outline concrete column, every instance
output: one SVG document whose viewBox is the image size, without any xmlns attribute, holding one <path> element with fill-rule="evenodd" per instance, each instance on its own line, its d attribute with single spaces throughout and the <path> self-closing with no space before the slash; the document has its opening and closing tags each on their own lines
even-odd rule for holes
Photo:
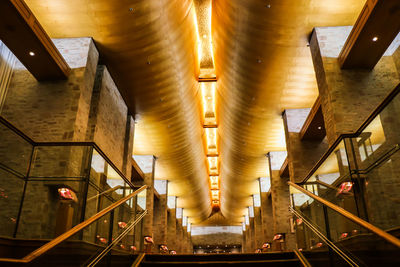
<svg viewBox="0 0 400 267">
<path fill-rule="evenodd" d="M 249 222 L 250 220 L 249 231 L 249 249 L 251 253 L 254 253 L 256 248 L 255 228 L 254 216 L 255 215 L 251 215 L 254 217 L 250 217 Z"/>
<path fill-rule="evenodd" d="M 292 215 L 288 209 L 290 204 L 290 198 L 289 187 L 287 183 L 290 180 L 287 178 L 280 178 L 279 171 L 280 167 L 286 156 L 286 154 L 281 152 L 269 152 L 268 154 L 271 184 L 272 209 L 273 219 L 273 230 L 274 234 L 284 234 L 286 243 L 284 249 L 290 251 L 296 247 L 295 234 L 291 232 L 290 222 Z M 272 247 L 273 250 L 279 250 L 275 242 Z"/>
<path fill-rule="evenodd" d="M 150 173 L 146 173 L 144 179 L 144 184 L 148 186 L 147 188 L 146 195 L 146 207 L 148 214 L 144 217 L 143 221 L 144 225 L 143 226 L 143 235 L 146 236 L 153 236 L 153 221 L 154 209 L 153 211 L 154 205 L 154 175 L 156 158 L 153 156 L 152 172 Z"/>
<path fill-rule="evenodd" d="M 168 210 L 167 203 L 167 180 L 155 180 L 155 187 L 159 195 L 159 199 L 156 199 L 154 203 L 154 209 L 153 232 L 153 236 L 156 250 L 158 253 L 159 245 L 167 244 L 167 220 L 168 213 L 167 208 Z"/>
<path fill-rule="evenodd" d="M 253 195 L 254 216 L 255 230 L 256 248 L 261 248 L 263 243 L 267 241 L 264 240 L 263 231 L 264 233 L 263 228 L 261 213 L 261 198 L 259 193 Z"/>
<path fill-rule="evenodd" d="M 321 141 L 305 140 L 300 140 L 300 132 L 303 125 L 306 120 L 310 110 L 309 108 L 305 109 L 289 109 L 284 111 L 283 117 L 285 132 L 287 154 L 289 170 L 290 180 L 294 182 L 301 182 L 311 169 L 317 162 L 329 147 L 328 142 L 326 138 Z"/>
<path fill-rule="evenodd" d="M 176 250 L 176 235 L 177 231 L 176 224 L 177 226 L 176 217 L 176 197 L 174 196 L 168 196 L 168 201 L 167 199 L 168 206 L 167 227 L 167 245 L 170 251 L 171 250 Z"/>
<path fill-rule="evenodd" d="M 183 236 L 182 220 L 181 218 L 177 218 L 176 221 L 176 249 L 177 253 L 182 253 L 182 251 L 184 247 L 183 240 L 182 242 Z"/>
<path fill-rule="evenodd" d="M 257 248 L 261 248 L 263 243 L 266 241 L 264 241 L 263 232 L 262 222 L 261 213 L 261 207 L 254 207 L 254 218 L 255 236 L 255 247 Z"/>
<path fill-rule="evenodd" d="M 271 243 L 273 238 L 273 226 L 272 205 L 272 201 L 270 193 L 270 178 L 268 177 L 263 177 L 259 179 L 260 188 L 261 210 L 261 216 L 263 232 L 263 243 L 267 242 Z"/>
</svg>

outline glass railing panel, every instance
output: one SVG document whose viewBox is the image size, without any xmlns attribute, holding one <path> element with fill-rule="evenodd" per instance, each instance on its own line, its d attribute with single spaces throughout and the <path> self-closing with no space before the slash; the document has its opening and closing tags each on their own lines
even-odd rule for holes
<svg viewBox="0 0 400 267">
<path fill-rule="evenodd" d="M 325 221 L 323 208 L 322 204 L 298 190 L 292 187 L 290 187 L 292 207 L 297 211 L 303 215 L 306 219 L 314 224 L 322 234 L 326 235 Z M 301 220 L 295 221 L 299 225 L 302 223 Z"/>
<path fill-rule="evenodd" d="M 292 207 L 301 217 L 296 215 L 295 221 L 296 231 L 298 231 L 296 235 L 299 248 L 309 251 L 324 251 L 320 248 L 327 248 L 326 243 L 329 241 L 334 242 L 345 236 L 357 234 L 361 231 L 355 224 L 350 222 L 343 217 L 328 217 L 327 207 L 318 201 L 293 187 L 290 187 L 292 195 Z M 343 258 L 339 256 L 336 260 L 338 265 L 333 266 L 341 266 Z M 339 248 L 346 254 L 351 254 L 346 247 Z M 331 250 L 330 260 L 335 260 Z M 315 235 L 316 230 L 320 235 Z M 358 262 L 362 262 L 361 260 L 357 260 Z"/>
<path fill-rule="evenodd" d="M 398 256 L 400 252 L 400 248 L 387 241 L 381 237 L 372 232 L 331 209 L 327 207 L 327 211 L 330 228 L 330 236 L 333 243 L 347 254 L 357 261 L 362 266 L 400 266 L 400 260 Z"/>
<path fill-rule="evenodd" d="M 13 237 L 14 232 L 16 228 L 19 210 L 24 188 L 24 179 L 13 174 L 0 168 L 0 232 L 0 236 L 7 237 Z"/>
<path fill-rule="evenodd" d="M 68 146 L 36 146 L 35 148 L 29 176 L 31 178 L 58 178 L 81 179 L 87 178 L 89 158 L 91 149 L 91 146 L 78 146 L 70 145 Z"/>
<path fill-rule="evenodd" d="M 90 183 L 107 199 L 106 202 L 114 202 L 126 196 L 126 192 L 130 187 L 116 169 L 115 169 L 102 157 L 103 156 L 94 149 L 93 152 L 90 167 L 91 165 L 90 176 Z M 109 205 L 109 203 L 105 203 L 105 207 Z"/>
<path fill-rule="evenodd" d="M 81 207 L 84 194 L 85 183 L 82 181 L 74 181 L 59 179 L 52 179 L 35 180 L 31 180 L 27 182 L 26 190 L 19 222 L 17 236 L 19 238 L 42 239 L 51 239 L 67 231 L 80 222 L 81 218 Z"/>
<path fill-rule="evenodd" d="M 363 188 L 365 203 L 368 214 L 368 219 L 370 223 L 384 230 L 400 229 L 400 155 L 400 151 L 396 151 L 383 161 L 371 168 L 366 172 L 362 173 L 359 175 Z"/>
<path fill-rule="evenodd" d="M 368 125 L 358 137 L 354 138 L 355 144 L 355 150 L 357 154 L 358 164 L 359 169 L 366 169 L 376 161 L 394 148 L 400 144 L 400 137 L 399 133 L 400 127 L 400 93 L 392 99 L 392 100 Z"/>
<path fill-rule="evenodd" d="M 318 168 L 310 177 L 302 187 L 314 194 L 320 196 L 329 201 L 337 205 L 358 216 L 359 216 L 359 208 L 356 201 L 354 183 L 350 174 L 348 155 L 345 144 L 345 140 L 342 140 L 335 148 Z"/>
<path fill-rule="evenodd" d="M 78 232 L 57 244 L 57 238 L 48 243 L 50 250 L 44 249 L 45 253 L 29 262 L 29 266 L 86 266 L 91 263 L 95 262 L 96 259 L 103 259 L 112 260 L 116 255 L 120 263 L 123 256 L 125 266 L 129 266 L 132 260 L 132 257 L 136 250 L 135 243 L 137 233 L 141 234 L 141 230 L 137 230 L 137 228 L 141 229 L 142 225 L 136 223 L 142 220 L 146 213 L 145 210 L 137 214 L 136 196 L 130 196 L 135 190 L 130 190 L 124 203 L 119 203 L 118 206 L 108 211 L 100 217 L 96 219 L 92 217 L 87 221 L 82 223 L 81 228 Z M 42 243 L 47 240 L 47 236 L 34 236 Z M 36 231 L 37 225 L 29 228 L 33 231 Z M 19 258 L 26 256 L 26 254 L 17 256 Z M 32 252 L 36 248 L 32 247 L 32 250 L 26 253 Z M 111 250 L 105 250 L 108 246 Z M 29 254 L 28 258 L 33 256 Z M 100 263 L 96 266 L 102 266 Z M 126 224 L 121 222 L 126 221 Z"/>
<path fill-rule="evenodd" d="M 30 266 L 85 266 L 92 261 L 93 258 L 99 253 L 106 248 L 109 242 L 109 229 L 110 213 L 105 215 L 87 227 L 81 232 L 79 232 L 66 240 L 37 259 L 30 263 Z M 84 242 L 80 241 L 82 234 L 85 236 Z"/>
<path fill-rule="evenodd" d="M 0 168 L 8 169 L 19 174 L 25 177 L 28 169 L 33 147 L 34 146 L 13 131 L 6 126 L 0 122 Z"/>
</svg>

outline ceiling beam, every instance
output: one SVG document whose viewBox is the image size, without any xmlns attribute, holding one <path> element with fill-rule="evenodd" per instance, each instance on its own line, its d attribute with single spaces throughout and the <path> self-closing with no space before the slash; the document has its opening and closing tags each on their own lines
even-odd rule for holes
<svg viewBox="0 0 400 267">
<path fill-rule="evenodd" d="M 2 0 L 0 3 L 0 38 L 38 81 L 49 80 L 66 79 L 70 72 L 70 68 L 52 41 L 23 0 Z"/>
<path fill-rule="evenodd" d="M 343 69 L 359 68 L 364 69 L 373 69 L 397 35 L 400 30 L 400 0 L 367 0 L 367 1 L 352 30 L 343 47 L 339 57 L 339 63 Z"/>
<path fill-rule="evenodd" d="M 326 132 L 323 114 L 321 104 L 321 100 L 320 96 L 318 96 L 312 108 L 311 109 L 309 114 L 300 131 L 300 140 L 321 140 L 326 136 Z"/>
</svg>

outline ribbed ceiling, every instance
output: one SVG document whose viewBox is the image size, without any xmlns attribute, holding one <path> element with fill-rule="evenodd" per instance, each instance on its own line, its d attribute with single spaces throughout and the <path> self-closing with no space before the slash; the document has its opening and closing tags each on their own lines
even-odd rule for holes
<svg viewBox="0 0 400 267">
<path fill-rule="evenodd" d="M 139 114 L 139 121 L 136 128 L 135 149 L 138 154 L 155 154 L 158 158 L 156 177 L 170 180 L 171 193 L 178 196 L 178 206 L 185 208 L 185 214 L 191 217 L 194 222 L 207 218 L 211 211 L 210 194 L 201 120 L 201 98 L 198 93 L 199 62 L 197 58 L 197 41 L 193 2 L 189 0 L 122 0 L 118 1 L 102 0 L 91 1 L 71 0 L 25 0 L 51 37 L 71 37 L 92 36 L 102 56 L 131 110 Z M 232 222 L 243 216 L 246 206 L 251 205 L 250 195 L 258 192 L 257 178 L 267 175 L 267 163 L 264 154 L 270 151 L 285 149 L 284 136 L 281 112 L 287 108 L 301 108 L 310 107 L 317 96 L 317 90 L 314 71 L 307 41 L 313 27 L 350 25 L 354 23 L 365 1 L 352 0 L 214 0 L 212 6 L 212 42 L 214 49 L 214 60 L 217 77 L 217 111 L 220 161 L 221 203 L 222 214 Z"/>
</svg>

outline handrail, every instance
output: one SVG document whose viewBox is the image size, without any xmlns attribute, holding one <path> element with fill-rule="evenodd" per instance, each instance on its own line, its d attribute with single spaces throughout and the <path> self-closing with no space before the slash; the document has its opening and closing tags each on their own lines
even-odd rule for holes
<svg viewBox="0 0 400 267">
<path fill-rule="evenodd" d="M 144 185 L 134 192 L 112 204 L 106 208 L 79 224 L 47 243 L 37 249 L 21 259 L 5 258 L 0 258 L 0 262 L 27 263 L 32 261 L 66 240 L 72 236 L 85 228 L 97 220 L 118 207 L 147 188 L 148 186 Z"/>
<path fill-rule="evenodd" d="M 126 188 L 131 189 L 131 187 L 121 186 L 123 185 L 118 185 L 102 192 L 91 197 L 86 200 L 86 202 L 88 202 L 92 200 L 93 199 L 95 199 L 100 196 L 108 193 L 113 192 L 117 190 L 122 188 Z"/>
<path fill-rule="evenodd" d="M 118 243 L 138 224 L 138 222 L 142 220 L 145 215 L 147 215 L 148 211 L 146 210 L 145 210 L 136 218 L 133 221 L 129 226 L 125 228 L 123 232 L 116 238 L 113 240 L 111 244 L 110 244 L 95 257 L 95 259 L 90 262 L 86 267 L 91 267 L 95 266 L 98 262 L 100 262 L 103 257 Z"/>
<path fill-rule="evenodd" d="M 143 260 L 145 256 L 145 253 L 140 253 L 135 260 L 131 266 L 132 267 L 138 267 Z"/>
<path fill-rule="evenodd" d="M 303 254 L 297 249 L 293 249 L 294 252 L 297 257 L 301 263 L 304 267 L 312 267 L 312 266 Z"/>
<path fill-rule="evenodd" d="M 307 185 L 318 184 L 325 187 L 330 189 L 336 191 L 339 189 L 337 188 L 336 187 L 324 182 L 320 180 L 314 180 L 316 181 L 308 182 L 304 183 L 304 185 Z M 353 196 L 354 194 L 350 192 L 346 192 L 348 193 L 342 193 L 342 194 L 350 196 Z"/>
<path fill-rule="evenodd" d="M 399 248 L 400 248 L 400 239 L 399 239 L 383 230 L 365 221 L 351 213 L 340 207 L 314 194 L 294 183 L 289 181 L 288 184 L 293 187 L 305 194 L 309 196 L 328 207 L 332 209 L 343 216 L 374 233 Z"/>
<path fill-rule="evenodd" d="M 291 207 L 289 207 L 289 209 L 296 217 L 301 218 L 306 226 L 317 236 L 322 240 L 336 253 L 345 261 L 351 266 L 354 267 L 358 267 L 359 265 L 354 259 L 349 256 L 343 251 L 338 247 L 322 233 L 321 233 L 317 227 L 310 222 L 301 214 Z"/>
</svg>

